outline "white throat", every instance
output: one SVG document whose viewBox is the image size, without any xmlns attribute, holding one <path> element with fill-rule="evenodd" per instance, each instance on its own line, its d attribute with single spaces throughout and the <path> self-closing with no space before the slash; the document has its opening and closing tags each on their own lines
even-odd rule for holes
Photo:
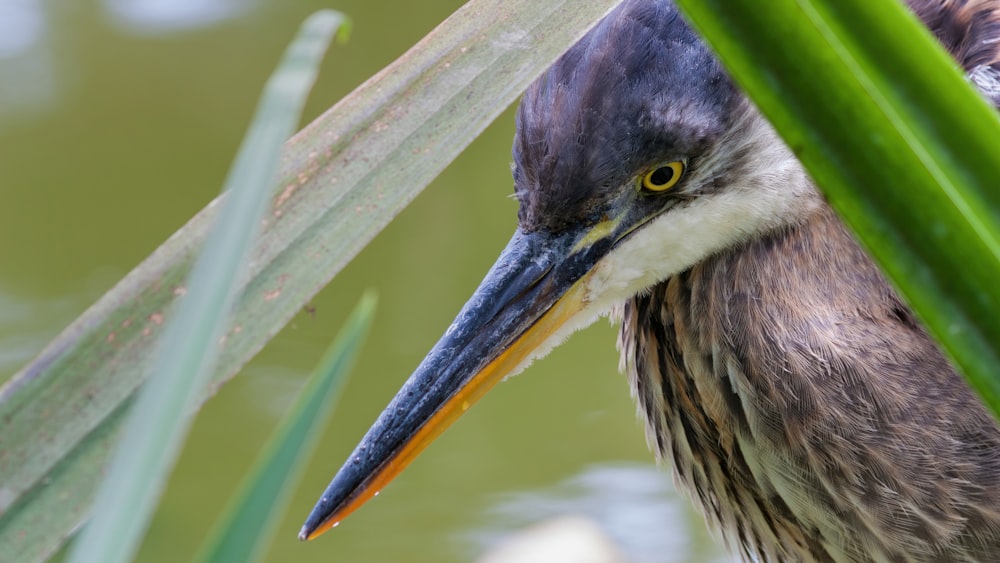
<svg viewBox="0 0 1000 563">
<path fill-rule="evenodd" d="M 725 249 L 803 220 L 823 205 L 823 200 L 799 163 L 765 120 L 755 111 L 749 111 L 728 137 L 719 143 L 715 158 L 709 156 L 688 182 L 696 190 L 700 182 L 709 182 L 724 164 L 722 155 L 746 151 L 753 163 L 741 170 L 736 181 L 668 210 L 619 245 L 600 261 L 587 278 L 588 301 L 599 314 L 604 314 L 627 299 Z"/>
<path fill-rule="evenodd" d="M 672 208 L 648 223 L 604 257 L 579 283 L 585 284 L 584 305 L 578 313 L 556 331 L 509 375 L 519 373 L 536 358 L 541 358 L 575 331 L 590 325 L 600 317 L 605 316 L 628 299 L 685 270 L 714 254 L 745 241 L 802 221 L 823 205 L 823 200 L 796 159 L 765 120 L 754 110 L 749 110 L 717 146 L 716 157 L 705 158 L 687 181 L 688 188 L 696 190 L 716 177 L 727 163 L 722 155 L 748 154 L 754 163 L 738 174 L 738 181 L 703 194 L 690 201 Z"/>
</svg>

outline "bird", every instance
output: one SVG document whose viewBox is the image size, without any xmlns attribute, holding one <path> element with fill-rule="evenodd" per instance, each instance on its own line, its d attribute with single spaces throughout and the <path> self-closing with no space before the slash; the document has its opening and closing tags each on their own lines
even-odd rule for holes
<svg viewBox="0 0 1000 563">
<path fill-rule="evenodd" d="M 735 557 L 754 562 L 1000 561 L 1000 427 L 897 292 L 821 195 L 803 167 L 669 0 L 624 0 L 529 87 L 517 109 L 512 169 L 519 221 L 513 237 L 457 317 L 350 455 L 306 520 L 299 537 L 310 540 L 336 524 L 377 493 L 449 425 L 499 381 L 524 369 L 575 331 L 606 315 L 620 323 L 617 348 L 651 447 Z M 1000 102 L 1000 2 L 980 0 L 909 0 L 908 5 L 994 105 Z"/>
</svg>

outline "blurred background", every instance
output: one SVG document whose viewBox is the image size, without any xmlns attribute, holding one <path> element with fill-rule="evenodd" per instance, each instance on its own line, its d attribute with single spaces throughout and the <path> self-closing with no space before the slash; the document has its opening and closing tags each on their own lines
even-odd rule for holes
<svg viewBox="0 0 1000 563">
<path fill-rule="evenodd" d="M 635 563 L 723 561 L 700 519 L 674 491 L 668 469 L 655 468 L 624 377 L 618 374 L 614 327 L 604 321 L 580 333 L 528 371 L 498 387 L 438 441 L 374 501 L 316 542 L 300 543 L 294 537 L 311 506 L 357 440 L 448 325 L 516 227 L 516 211 L 509 170 L 513 115 L 510 109 L 325 290 L 241 374 L 208 403 L 199 416 L 139 556 L 140 562 L 181 561 L 192 555 L 267 436 L 365 287 L 378 289 L 380 301 L 373 332 L 268 556 L 271 561 L 366 561 L 445 562 L 473 561 L 516 531 L 557 516 L 583 515 L 593 519 Z M 306 123 L 403 52 L 462 4 L 456 0 L 281 1 L 271 0 L 0 0 L 0 382 L 10 377 L 64 327 L 217 194 L 264 83 L 301 21 L 312 11 L 329 7 L 345 12 L 355 21 L 349 44 L 331 48 L 305 114 Z"/>
</svg>

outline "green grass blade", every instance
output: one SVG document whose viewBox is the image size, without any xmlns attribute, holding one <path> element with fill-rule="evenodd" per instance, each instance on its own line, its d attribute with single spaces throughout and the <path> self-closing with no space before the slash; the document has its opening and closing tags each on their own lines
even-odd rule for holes
<svg viewBox="0 0 1000 563">
<path fill-rule="evenodd" d="M 522 92 L 533 79 L 618 1 L 472 0 L 394 64 L 390 65 L 287 143 L 279 174 L 279 189 L 252 258 L 213 379 L 217 385 L 235 373 L 254 354 L 400 210 Z M 217 209 L 210 204 L 59 336 L 0 392 L 0 544 L 6 548 L 0 559 L 35 560 L 52 552 L 84 517 L 101 463 L 117 433 L 121 410 L 140 383 L 164 314 L 172 308 Z"/>
<path fill-rule="evenodd" d="M 282 144 L 293 133 L 323 54 L 343 18 L 338 12 L 324 11 L 309 17 L 265 88 L 258 111 L 226 181 L 219 216 L 205 244 L 204 251 L 192 271 L 185 295 L 165 330 L 148 383 L 143 388 L 129 414 L 126 429 L 94 503 L 94 515 L 72 550 L 70 562 L 100 561 L 107 563 L 130 560 L 138 547 L 191 422 L 198 396 L 214 366 L 237 286 L 271 192 Z"/>
<path fill-rule="evenodd" d="M 260 560 L 265 554 L 278 521 L 290 499 L 290 494 L 318 441 L 321 432 L 327 423 L 336 399 L 368 333 L 376 302 L 374 294 L 370 292 L 363 296 L 312 376 L 257 459 L 252 470 L 211 534 L 205 548 L 195 560 L 207 563 L 246 563 Z"/>
<path fill-rule="evenodd" d="M 776 0 L 761 10 L 759 2 L 740 0 L 678 0 L 682 8 L 797 155 L 820 186 L 994 412 L 1000 413 L 1000 284 L 1000 162 L 995 144 L 1000 137 L 1000 123 L 995 112 L 976 94 L 949 57 L 900 3 L 863 0 Z"/>
</svg>

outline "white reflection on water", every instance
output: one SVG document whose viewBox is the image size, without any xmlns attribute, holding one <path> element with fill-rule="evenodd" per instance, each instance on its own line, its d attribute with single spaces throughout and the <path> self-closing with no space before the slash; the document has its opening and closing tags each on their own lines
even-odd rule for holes
<svg viewBox="0 0 1000 563">
<path fill-rule="evenodd" d="M 465 539 L 472 542 L 477 553 L 486 551 L 514 532 L 545 520 L 570 514 L 583 515 L 595 521 L 615 542 L 629 560 L 635 563 L 685 563 L 705 560 L 706 551 L 718 554 L 711 561 L 730 561 L 720 551 L 694 545 L 693 537 L 704 542 L 704 533 L 694 531 L 702 523 L 689 521 L 691 511 L 687 509 L 688 500 L 677 494 L 670 483 L 669 473 L 651 465 L 623 464 L 590 465 L 580 473 L 549 489 L 510 494 L 493 505 L 486 518 L 491 524 L 470 531 Z"/>
<path fill-rule="evenodd" d="M 127 32 L 142 35 L 156 35 L 207 27 L 241 15 L 254 6 L 256 0 L 103 0 L 102 4 L 113 22 Z"/>
<path fill-rule="evenodd" d="M 51 50 L 45 42 L 50 32 L 42 0 L 0 0 L 0 121 L 8 115 L 26 116 L 52 106 L 55 101 L 55 84 L 56 78 Z"/>
<path fill-rule="evenodd" d="M 41 38 L 45 31 L 45 21 L 42 11 L 41 0 L 2 0 L 0 4 L 0 59 L 8 59 L 19 55 L 31 49 Z"/>
</svg>

